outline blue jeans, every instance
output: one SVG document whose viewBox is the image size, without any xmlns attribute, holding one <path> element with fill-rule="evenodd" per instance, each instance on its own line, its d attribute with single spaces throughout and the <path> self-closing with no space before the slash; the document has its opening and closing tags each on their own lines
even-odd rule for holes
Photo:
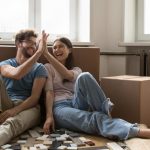
<svg viewBox="0 0 150 150">
<path fill-rule="evenodd" d="M 126 139 L 137 136 L 139 129 L 136 124 L 132 124 L 124 120 L 120 119 L 113 119 L 109 116 L 109 112 L 112 108 L 113 104 L 110 101 L 105 95 L 103 91 L 94 78 L 90 73 L 86 72 L 80 74 L 76 81 L 74 98 L 72 100 L 68 99 L 55 102 L 54 105 L 54 117 L 57 125 L 62 128 L 66 128 L 70 130 L 78 131 L 88 133 L 90 134 L 101 135 L 108 138 L 113 139 L 125 140 Z"/>
</svg>

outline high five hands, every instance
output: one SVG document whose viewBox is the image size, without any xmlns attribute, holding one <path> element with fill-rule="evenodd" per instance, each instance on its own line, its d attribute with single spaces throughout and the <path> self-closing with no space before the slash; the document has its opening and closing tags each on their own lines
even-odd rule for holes
<svg viewBox="0 0 150 150">
<path fill-rule="evenodd" d="M 41 37 L 38 42 L 38 45 L 37 54 L 38 52 L 42 54 L 47 50 L 47 39 L 49 35 L 50 34 L 47 34 L 43 29 Z"/>
</svg>

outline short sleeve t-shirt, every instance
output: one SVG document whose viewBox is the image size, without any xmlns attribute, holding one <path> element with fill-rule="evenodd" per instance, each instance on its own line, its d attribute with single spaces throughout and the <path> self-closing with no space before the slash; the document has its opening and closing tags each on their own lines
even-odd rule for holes
<svg viewBox="0 0 150 150">
<path fill-rule="evenodd" d="M 54 92 L 54 100 L 56 101 L 66 99 L 72 99 L 74 94 L 74 88 L 75 82 L 78 76 L 82 71 L 79 67 L 74 67 L 72 70 L 74 74 L 74 78 L 73 81 L 71 81 L 63 82 L 63 78 L 62 78 L 60 73 L 50 64 L 47 64 L 45 65 L 48 71 L 48 76 L 45 88 L 46 91 L 50 90 Z"/>
<path fill-rule="evenodd" d="M 35 78 L 37 78 L 44 77 L 44 78 L 48 77 L 48 74 L 46 69 L 44 65 L 40 63 L 35 63 L 29 72 L 23 77 L 19 80 L 12 79 L 8 78 L 2 76 L 4 82 L 6 87 L 7 92 L 11 100 L 17 100 L 15 99 L 24 100 L 26 99 L 31 95 L 33 83 Z M 10 65 L 14 67 L 20 66 L 19 65 L 14 57 L 11 59 L 10 59 L 0 62 L 0 66 L 6 65 Z"/>
</svg>

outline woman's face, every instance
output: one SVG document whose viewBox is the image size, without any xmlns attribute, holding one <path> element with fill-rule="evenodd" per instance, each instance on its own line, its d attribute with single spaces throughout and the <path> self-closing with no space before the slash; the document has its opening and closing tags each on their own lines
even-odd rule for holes
<svg viewBox="0 0 150 150">
<path fill-rule="evenodd" d="M 56 41 L 53 45 L 53 54 L 56 59 L 63 64 L 65 64 L 65 62 L 70 52 L 69 48 L 62 42 L 60 41 Z"/>
</svg>

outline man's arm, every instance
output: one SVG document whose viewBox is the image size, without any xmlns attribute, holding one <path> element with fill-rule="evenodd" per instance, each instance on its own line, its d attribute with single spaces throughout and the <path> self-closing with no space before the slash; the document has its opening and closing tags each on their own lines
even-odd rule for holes
<svg viewBox="0 0 150 150">
<path fill-rule="evenodd" d="M 14 67 L 10 65 L 2 65 L 1 68 L 1 75 L 5 77 L 14 79 L 18 80 L 20 79 L 28 73 L 31 69 L 33 65 L 34 64 L 35 64 L 41 55 L 43 53 L 39 52 L 36 52 L 35 54 L 22 64 L 17 67 Z"/>
<path fill-rule="evenodd" d="M 55 127 L 54 125 L 53 112 L 53 108 L 54 96 L 54 92 L 52 91 L 47 91 L 46 94 L 46 100 L 45 104 L 46 110 L 46 120 L 44 124 L 43 129 L 45 134 L 49 134 L 52 130 L 53 132 Z"/>
<path fill-rule="evenodd" d="M 45 50 L 46 46 L 47 38 L 48 36 L 43 30 L 42 35 L 42 36 L 40 40 L 38 49 L 35 54 L 23 63 L 18 66 L 19 67 L 14 67 L 10 65 L 2 65 L 0 69 L 0 71 L 1 75 L 8 78 L 12 78 L 18 80 L 20 79 L 30 71 L 32 67 L 37 61 L 41 55 L 42 55 L 44 50 Z"/>
<path fill-rule="evenodd" d="M 46 81 L 46 78 L 40 77 L 41 78 L 37 78 L 35 79 L 33 84 L 31 96 L 29 97 L 25 100 L 19 105 L 18 105 L 13 108 L 7 110 L 0 114 L 0 123 L 3 123 L 7 118 L 12 117 L 16 115 L 24 110 L 31 108 L 37 105 L 41 94 L 43 88 Z"/>
<path fill-rule="evenodd" d="M 28 98 L 22 103 L 14 108 L 15 109 L 16 109 L 17 114 L 22 111 L 33 107 L 37 105 L 38 104 L 41 93 L 46 81 L 46 78 L 40 77 L 42 78 L 37 78 L 35 79 L 33 84 L 31 96 Z"/>
</svg>

